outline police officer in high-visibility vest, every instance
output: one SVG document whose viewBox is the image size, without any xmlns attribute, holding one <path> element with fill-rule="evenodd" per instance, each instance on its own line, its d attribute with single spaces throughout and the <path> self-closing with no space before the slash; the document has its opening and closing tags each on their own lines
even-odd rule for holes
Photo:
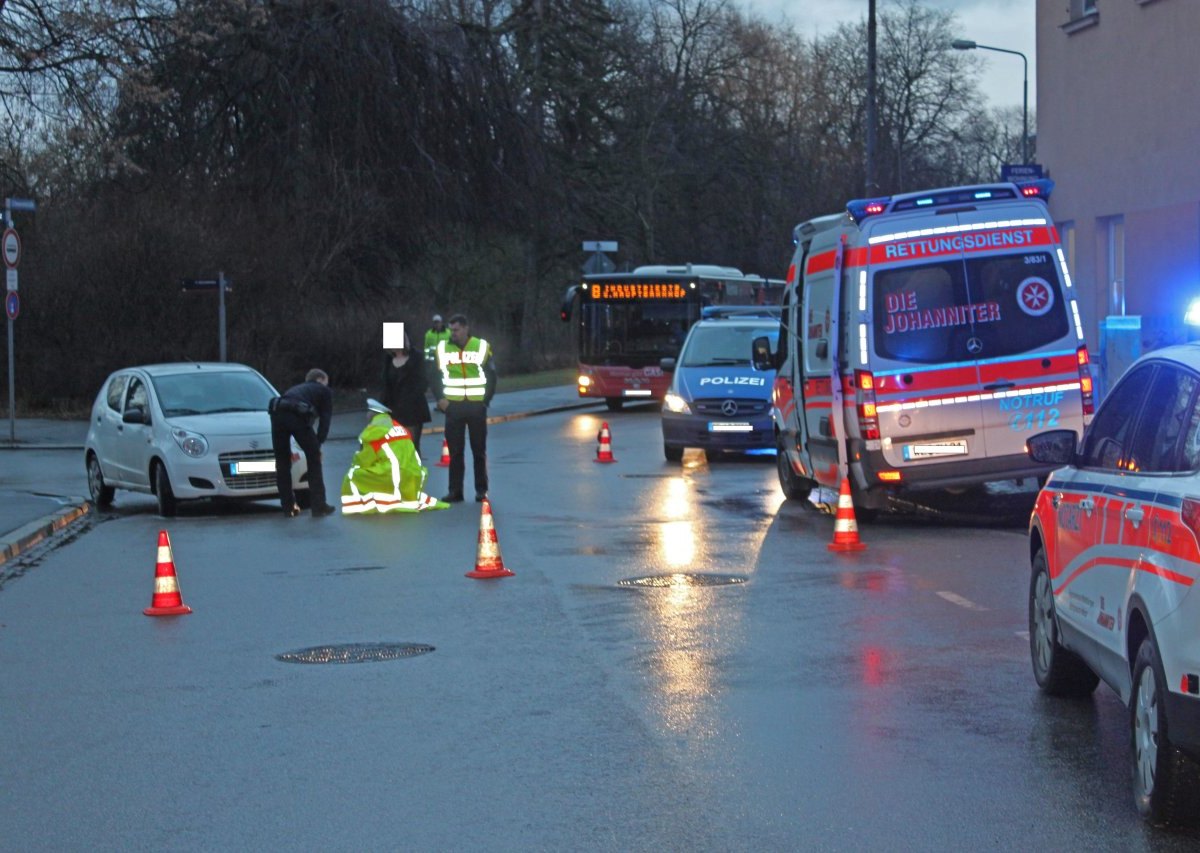
<svg viewBox="0 0 1200 853">
<path fill-rule="evenodd" d="M 427 362 L 432 363 L 436 361 L 436 353 L 438 344 L 442 341 L 450 339 L 450 332 L 444 325 L 442 315 L 434 314 L 432 318 L 432 327 L 425 332 L 424 345 L 424 356 Z"/>
<path fill-rule="evenodd" d="M 496 390 L 497 376 L 489 342 L 470 335 L 468 319 L 463 314 L 454 314 L 449 321 L 450 339 L 438 343 L 436 351 L 436 369 L 431 377 L 437 408 L 445 414 L 445 438 L 450 458 L 449 471 L 449 492 L 441 499 L 450 503 L 462 502 L 465 471 L 464 451 L 468 431 L 473 458 L 473 469 L 476 501 L 482 501 L 487 497 L 488 483 L 486 452 L 487 424 L 487 408 Z"/>
</svg>

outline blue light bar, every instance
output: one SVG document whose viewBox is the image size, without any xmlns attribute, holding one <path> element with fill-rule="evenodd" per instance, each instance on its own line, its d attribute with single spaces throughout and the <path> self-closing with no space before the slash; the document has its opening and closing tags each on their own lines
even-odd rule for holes
<svg viewBox="0 0 1200 853">
<path fill-rule="evenodd" d="M 854 222 L 859 223 L 867 217 L 884 213 L 891 200 L 891 196 L 882 198 L 852 200 L 848 202 L 846 208 L 849 215 Z"/>
</svg>

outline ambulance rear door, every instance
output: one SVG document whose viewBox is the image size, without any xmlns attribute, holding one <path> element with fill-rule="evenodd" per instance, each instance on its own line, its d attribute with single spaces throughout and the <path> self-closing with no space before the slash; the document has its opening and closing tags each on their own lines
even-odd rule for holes
<svg viewBox="0 0 1200 853">
<path fill-rule="evenodd" d="M 1081 342 L 1061 276 L 1055 230 L 1041 202 L 1016 200 L 985 205 L 956 214 L 963 246 L 962 259 L 970 324 L 965 346 L 978 365 L 983 444 L 988 457 L 1023 456 L 1025 439 L 1034 433 L 1067 427 L 1082 435 L 1084 425 L 1078 353 Z"/>
<path fill-rule="evenodd" d="M 863 310 L 859 318 L 865 333 L 856 336 L 852 360 L 858 369 L 872 373 L 882 454 L 887 465 L 901 471 L 914 467 L 982 459 L 986 456 L 973 297 L 967 281 L 961 242 L 953 238 L 959 222 L 954 214 L 921 213 L 904 216 L 889 216 L 865 223 L 864 233 L 868 246 L 862 257 L 870 266 L 850 270 L 853 303 Z M 929 236 L 930 228 L 942 228 L 946 234 Z"/>
</svg>

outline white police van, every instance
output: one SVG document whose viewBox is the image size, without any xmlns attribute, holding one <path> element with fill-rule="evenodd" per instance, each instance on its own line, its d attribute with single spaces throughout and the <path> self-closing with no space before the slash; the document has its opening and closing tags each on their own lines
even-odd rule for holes
<svg viewBox="0 0 1200 853">
<path fill-rule="evenodd" d="M 773 369 L 757 369 L 751 362 L 751 342 L 757 338 L 766 338 L 774 344 L 779 334 L 779 310 L 767 307 L 714 307 L 704 309 L 704 317 L 690 329 L 677 358 L 662 358 L 661 367 L 674 373 L 662 407 L 663 456 L 670 462 L 681 461 L 685 447 L 702 448 L 710 458 L 722 452 L 774 454 L 774 437 L 771 416 L 771 394 L 774 378 Z"/>
</svg>

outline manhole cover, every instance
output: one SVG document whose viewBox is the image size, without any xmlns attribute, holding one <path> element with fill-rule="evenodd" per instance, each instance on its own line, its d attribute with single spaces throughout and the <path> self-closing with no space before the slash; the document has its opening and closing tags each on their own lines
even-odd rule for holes
<svg viewBox="0 0 1200 853">
<path fill-rule="evenodd" d="M 285 662 L 316 664 L 340 664 L 383 661 L 409 657 L 434 651 L 434 647 L 422 644 L 400 643 L 361 643 L 351 644 L 320 646 L 312 647 L 276 655 L 276 659 Z"/>
<path fill-rule="evenodd" d="M 690 587 L 739 584 L 744 583 L 748 580 L 745 576 L 703 573 L 675 573 L 671 574 L 651 576 L 638 578 L 631 578 L 620 580 L 617 585 L 622 587 L 639 588 Z"/>
</svg>

